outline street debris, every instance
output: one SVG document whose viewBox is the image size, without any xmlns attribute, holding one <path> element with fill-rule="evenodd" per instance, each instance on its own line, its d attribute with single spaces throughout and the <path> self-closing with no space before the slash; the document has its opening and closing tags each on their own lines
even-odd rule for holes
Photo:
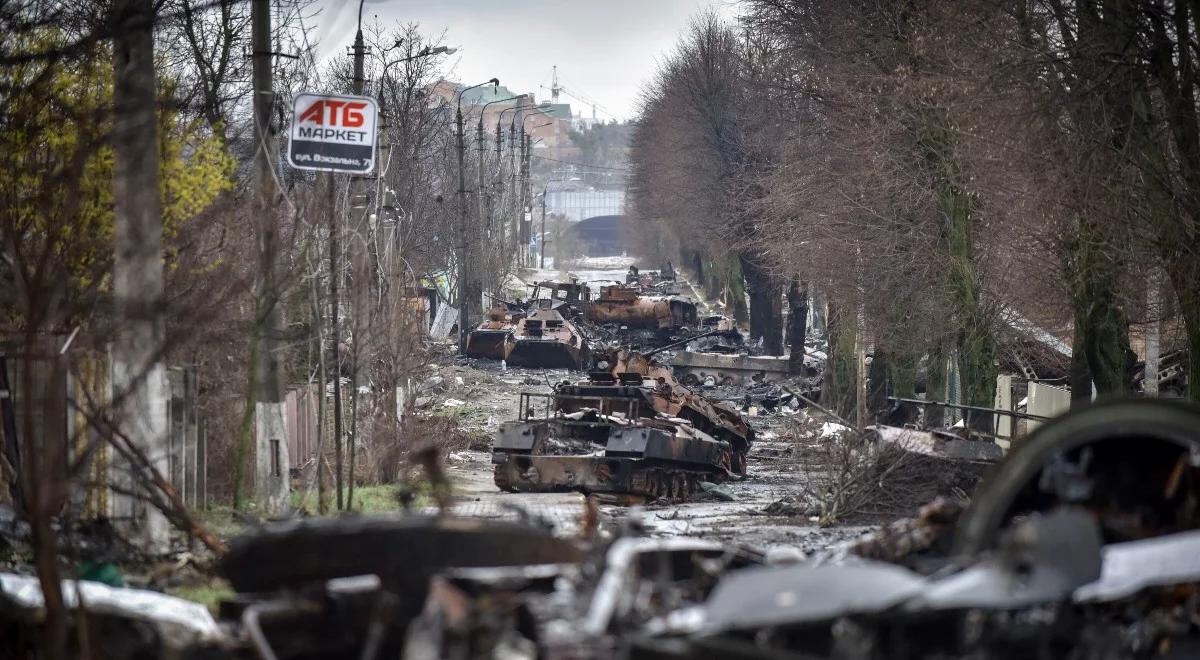
<svg viewBox="0 0 1200 660">
<path fill-rule="evenodd" d="M 753 440 L 753 431 L 735 410 L 712 402 L 678 383 L 669 370 L 644 355 L 618 350 L 605 356 L 610 369 L 591 372 L 586 383 L 558 385 L 552 395 L 521 394 L 518 420 L 502 424 L 492 449 L 496 483 L 502 490 L 527 491 L 577 490 L 586 493 L 624 493 L 677 502 L 700 490 L 702 482 L 715 482 L 746 473 L 746 455 Z M 540 415 L 534 400 L 542 399 Z"/>
<path fill-rule="evenodd" d="M 148 590 L 111 587 L 97 582 L 78 580 L 62 580 L 61 592 L 65 607 L 83 620 L 82 610 L 86 610 L 86 619 L 92 622 L 89 633 L 98 647 L 110 651 L 109 657 L 169 657 L 202 648 L 222 646 L 225 635 L 207 608 L 200 604 Z M 45 617 L 45 604 L 41 584 L 36 576 L 0 573 L 0 656 L 8 658 L 33 657 L 40 638 L 39 626 Z"/>
<path fill-rule="evenodd" d="M 927 658 L 1056 657 L 1083 658 L 1190 657 L 1200 646 L 1200 526 L 1183 503 L 1191 501 L 1200 412 L 1180 406 L 1138 402 L 1094 407 L 1047 425 L 997 468 L 971 498 L 940 496 L 919 509 L 915 518 L 895 521 L 834 554 L 756 550 L 733 540 L 650 537 L 635 517 L 609 521 L 590 498 L 579 507 L 576 537 L 563 537 L 549 520 L 528 513 L 515 522 L 438 516 L 358 517 L 277 523 L 236 541 L 217 565 L 237 593 L 223 602 L 215 620 L 204 609 L 159 594 L 80 583 L 88 615 L 138 622 L 158 630 L 181 625 L 190 635 L 151 640 L 117 626 L 97 638 L 104 649 L 203 654 L 212 658 L 408 657 L 603 658 Z M 0 574 L 0 652 L 30 648 L 36 637 L 39 586 L 33 577 Z M 842 441 L 858 455 L 944 462 L 949 460 L 847 432 L 809 441 L 829 445 Z M 703 481 L 698 488 L 723 502 L 737 495 L 727 485 Z M 826 501 L 793 498 L 796 509 L 820 511 Z M 78 605 L 70 582 L 63 583 L 70 608 Z M 625 368 L 640 355 L 615 357 Z M 1112 424 L 1114 414 L 1139 424 Z M 878 464 L 913 469 L 923 463 Z M 778 503 L 769 515 L 788 515 Z"/>
</svg>

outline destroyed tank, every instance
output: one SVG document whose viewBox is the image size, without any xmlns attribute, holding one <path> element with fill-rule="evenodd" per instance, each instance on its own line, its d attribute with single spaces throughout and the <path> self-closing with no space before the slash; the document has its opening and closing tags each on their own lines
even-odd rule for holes
<svg viewBox="0 0 1200 660">
<path fill-rule="evenodd" d="M 590 372 L 588 382 L 559 385 L 551 395 L 521 393 L 519 420 L 503 423 L 493 446 L 494 481 L 502 490 L 536 492 L 573 490 L 588 493 L 609 493 L 681 500 L 700 489 L 700 482 L 718 482 L 746 472 L 746 458 L 754 433 L 737 411 L 699 395 L 676 382 L 669 369 L 641 354 L 618 350 L 604 357 L 609 368 Z"/>
<path fill-rule="evenodd" d="M 468 357 L 507 361 L 509 365 L 534 368 L 561 368 L 584 370 L 590 363 L 590 352 L 587 338 L 571 319 L 579 315 L 578 307 L 587 297 L 587 287 L 576 283 L 556 283 L 544 282 L 535 286 L 533 297 L 528 303 L 498 301 L 498 305 L 489 311 L 484 322 L 468 335 L 465 352 Z M 538 294 L 544 290 L 549 296 L 541 299 Z"/>
<path fill-rule="evenodd" d="M 601 287 L 598 299 L 585 305 L 584 316 L 587 321 L 598 324 L 616 324 L 632 329 L 672 330 L 696 325 L 698 317 L 696 303 L 684 297 L 673 295 L 646 295 L 640 286 L 614 285 Z"/>
</svg>

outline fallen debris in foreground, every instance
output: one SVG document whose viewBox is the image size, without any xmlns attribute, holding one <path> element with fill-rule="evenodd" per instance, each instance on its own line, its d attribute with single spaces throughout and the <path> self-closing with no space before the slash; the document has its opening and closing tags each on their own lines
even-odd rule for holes
<svg viewBox="0 0 1200 660">
<path fill-rule="evenodd" d="M 239 592 L 221 606 L 214 632 L 183 642 L 160 633 L 175 622 L 167 609 L 136 605 L 146 592 L 83 586 L 85 616 L 76 610 L 72 626 L 84 625 L 95 657 L 280 658 L 486 657 L 491 658 L 814 658 L 863 659 L 1058 657 L 1075 659 L 1190 658 L 1200 653 L 1200 522 L 1194 514 L 1200 449 L 1200 413 L 1191 408 L 1145 401 L 1101 406 L 1057 419 L 1026 440 L 989 477 L 955 521 L 956 503 L 933 503 L 911 524 L 898 523 L 857 546 L 860 553 L 890 561 L 849 556 L 832 563 L 799 562 L 796 553 L 771 553 L 788 564 L 773 563 L 754 549 L 704 539 L 645 539 L 634 526 L 597 535 L 593 523 L 588 542 L 561 539 L 539 524 L 430 517 L 330 519 L 277 526 L 234 543 L 220 570 Z M 39 633 L 38 584 L 31 578 L 4 575 L 0 582 L 0 657 L 35 655 Z M 951 530 L 955 551 L 942 553 Z M 201 615 L 191 625 L 214 629 Z"/>
</svg>

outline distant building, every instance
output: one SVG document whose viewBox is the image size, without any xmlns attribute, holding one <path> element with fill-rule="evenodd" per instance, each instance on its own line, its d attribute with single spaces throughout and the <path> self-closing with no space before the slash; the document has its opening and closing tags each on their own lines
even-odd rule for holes
<svg viewBox="0 0 1200 660">
<path fill-rule="evenodd" d="M 457 107 L 459 93 L 462 92 L 461 103 L 467 132 L 483 132 L 488 139 L 494 140 L 498 128 L 506 145 L 523 127 L 530 134 L 534 155 L 555 160 L 563 160 L 577 155 L 578 151 L 571 143 L 570 134 L 574 122 L 571 105 L 566 103 L 548 104 L 549 108 L 539 108 L 537 112 L 516 112 L 514 108 L 523 107 L 531 108 L 538 105 L 535 93 L 519 94 L 502 85 L 498 86 L 486 85 L 463 92 L 464 84 L 448 81 L 439 81 L 429 91 L 431 97 L 439 97 L 449 106 Z M 485 108 L 481 117 L 480 108 Z"/>
</svg>

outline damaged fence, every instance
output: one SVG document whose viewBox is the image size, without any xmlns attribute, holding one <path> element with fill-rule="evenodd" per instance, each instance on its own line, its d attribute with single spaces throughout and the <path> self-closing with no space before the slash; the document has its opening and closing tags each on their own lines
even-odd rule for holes
<svg viewBox="0 0 1200 660">
<path fill-rule="evenodd" d="M 71 497 L 74 508 L 85 518 L 102 517 L 118 521 L 140 519 L 144 506 L 128 493 L 131 487 L 128 469 L 103 438 L 108 431 L 93 423 L 93 416 L 110 405 L 114 397 L 111 363 L 107 354 L 70 348 L 67 337 L 49 338 L 45 353 L 32 356 L 0 355 L 0 383 L 7 383 L 0 411 L 0 433 L 6 458 L 15 472 L 21 470 L 20 433 L 31 432 L 33 438 L 63 438 L 61 474 L 65 477 L 68 466 L 90 451 L 89 473 Z M 172 365 L 166 369 L 167 432 L 162 449 L 165 466 L 164 475 L 183 504 L 192 507 L 205 507 L 208 495 L 207 434 L 197 405 L 200 385 L 196 368 Z M 25 420 L 26 411 L 32 411 L 32 419 Z M 33 383 L 27 392 L 25 382 Z"/>
</svg>

